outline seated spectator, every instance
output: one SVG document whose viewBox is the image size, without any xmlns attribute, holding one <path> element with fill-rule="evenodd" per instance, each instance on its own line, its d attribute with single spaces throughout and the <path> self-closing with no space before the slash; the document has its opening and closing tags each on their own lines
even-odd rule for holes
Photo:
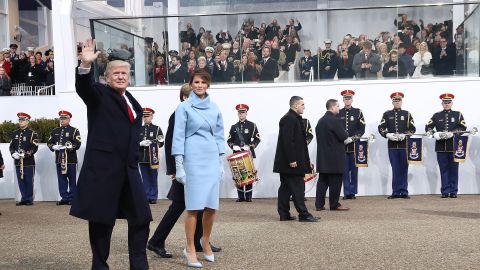
<svg viewBox="0 0 480 270">
<path fill-rule="evenodd" d="M 407 71 L 405 66 L 403 62 L 398 60 L 398 54 L 397 50 L 393 49 L 390 53 L 390 60 L 384 65 L 383 70 L 383 77 L 386 78 L 405 78 L 407 75 Z"/>
<path fill-rule="evenodd" d="M 9 76 L 11 75 L 11 62 L 6 60 L 4 52 L 1 52 L 0 55 L 0 67 L 4 69 L 5 73 Z M 9 52 L 5 52 L 8 54 L 9 54 Z"/>
<path fill-rule="evenodd" d="M 413 61 L 415 66 L 416 67 L 412 77 L 417 78 L 427 76 L 431 76 L 432 74 L 432 68 L 430 63 L 432 59 L 432 55 L 431 54 L 428 50 L 428 46 L 426 42 L 422 42 L 419 46 L 419 51 L 415 53 L 413 57 Z"/>
<path fill-rule="evenodd" d="M 405 44 L 401 43 L 400 45 L 399 43 L 398 55 L 399 61 L 403 62 L 405 68 L 408 75 L 412 76 L 415 69 L 415 67 L 412 58 L 409 54 L 406 53 L 407 47 Z"/>
<path fill-rule="evenodd" d="M 222 29 L 220 32 L 216 34 L 216 38 L 217 42 L 222 44 L 225 43 L 231 43 L 233 40 L 231 36 L 227 30 Z"/>
<path fill-rule="evenodd" d="M 10 78 L 6 73 L 5 69 L 4 68 L 0 66 L 0 96 L 10 96 L 11 94 L 11 90 L 12 86 Z"/>
<path fill-rule="evenodd" d="M 162 56 L 158 56 L 155 58 L 154 71 L 154 78 L 155 84 L 162 85 L 166 84 L 167 69 L 166 67 L 164 58 Z"/>
<path fill-rule="evenodd" d="M 24 74 L 25 78 L 25 81 L 28 86 L 39 86 L 41 81 L 40 81 L 41 76 L 44 76 L 44 69 L 38 64 L 34 55 L 30 55 L 32 56 L 29 56 L 29 63 L 27 71 L 26 69 L 26 74 Z"/>
<path fill-rule="evenodd" d="M 262 58 L 259 63 L 262 67 L 260 74 L 259 80 L 265 82 L 273 82 L 275 78 L 279 76 L 279 73 L 277 64 L 275 60 L 276 59 L 274 59 L 270 57 L 271 49 L 268 47 L 264 47 L 262 50 Z"/>
<path fill-rule="evenodd" d="M 349 54 L 347 50 L 343 50 L 345 51 L 342 51 L 338 61 L 338 71 L 337 75 L 338 79 L 351 79 L 355 76 L 353 69 L 352 70 L 353 60 L 353 56 Z"/>
<path fill-rule="evenodd" d="M 235 41 L 234 41 L 231 49 L 230 50 L 229 57 L 228 57 L 230 62 L 233 62 L 235 60 L 240 60 L 241 58 L 241 51 L 239 42 L 237 40 Z"/>
<path fill-rule="evenodd" d="M 191 77 L 195 71 L 196 69 L 197 64 L 195 59 L 190 59 L 187 63 L 187 69 L 185 82 L 189 82 Z"/>
<path fill-rule="evenodd" d="M 255 54 L 251 54 L 245 57 L 249 59 L 247 59 L 247 62 L 245 66 L 244 65 L 243 76 L 243 80 L 246 82 L 255 82 L 259 81 L 259 78 L 261 73 L 262 67 L 261 65 L 257 63 L 257 58 Z"/>
<path fill-rule="evenodd" d="M 432 53 L 433 68 L 436 75 L 453 75 L 453 71 L 455 68 L 456 60 L 456 56 L 455 47 L 449 46 L 446 38 L 442 37 L 440 40 L 440 46 L 434 49 Z"/>
<path fill-rule="evenodd" d="M 169 70 L 168 75 L 168 80 L 169 84 L 181 84 L 185 83 L 186 75 L 187 77 L 186 70 L 182 65 L 180 56 L 175 55 L 171 57 L 172 59 L 172 64 Z"/>
<path fill-rule="evenodd" d="M 208 47 L 205 49 L 206 59 L 206 65 L 209 70 L 209 72 L 212 76 L 213 74 L 213 70 L 215 62 L 214 59 L 214 50 L 212 47 Z"/>
<path fill-rule="evenodd" d="M 281 28 L 278 23 L 276 19 L 274 18 L 271 23 L 267 26 L 265 31 L 266 39 L 267 40 L 272 40 L 276 35 L 278 38 L 278 32 L 280 29 Z"/>
<path fill-rule="evenodd" d="M 220 53 L 220 59 L 216 64 L 214 67 L 213 76 L 214 82 L 232 82 L 234 79 L 234 67 L 232 62 L 228 62 L 227 59 L 229 53 L 230 52 L 226 50 L 222 50 Z"/>
<path fill-rule="evenodd" d="M 196 44 L 194 45 L 199 46 L 201 43 L 201 38 L 204 33 L 205 33 L 205 29 L 204 27 L 200 27 L 199 30 L 198 35 L 196 37 Z M 205 48 L 205 47 L 206 46 L 202 47 Z"/>
<path fill-rule="evenodd" d="M 355 73 L 357 79 L 372 79 L 377 78 L 377 73 L 381 67 L 380 57 L 376 54 L 372 53 L 372 44 L 368 41 L 362 42 L 362 50 L 354 56 L 353 65 L 353 69 Z"/>
<path fill-rule="evenodd" d="M 300 79 L 304 81 L 308 81 L 310 77 L 311 73 L 311 69 L 313 68 L 313 63 L 314 65 L 313 59 L 311 55 L 311 51 L 308 49 L 304 49 L 304 55 L 300 60 L 299 64 L 300 74 Z"/>
</svg>

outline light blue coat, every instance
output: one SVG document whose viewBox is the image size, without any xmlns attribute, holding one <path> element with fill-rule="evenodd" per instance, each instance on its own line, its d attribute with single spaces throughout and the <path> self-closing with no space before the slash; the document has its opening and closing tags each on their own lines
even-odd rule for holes
<svg viewBox="0 0 480 270">
<path fill-rule="evenodd" d="M 186 175 L 185 192 L 185 202 L 187 210 L 202 210 L 205 208 L 218 209 L 219 205 L 219 184 L 221 176 L 221 168 L 219 156 L 225 153 L 224 127 L 221 113 L 217 105 L 210 101 L 210 96 L 206 93 L 206 97 L 202 100 L 192 91 L 188 99 L 180 104 L 177 108 L 175 114 L 175 123 L 172 146 L 172 155 L 184 155 L 184 167 Z"/>
</svg>

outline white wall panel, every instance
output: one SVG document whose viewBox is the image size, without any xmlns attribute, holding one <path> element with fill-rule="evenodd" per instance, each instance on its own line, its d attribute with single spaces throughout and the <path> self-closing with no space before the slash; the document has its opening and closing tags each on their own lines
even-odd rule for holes
<svg viewBox="0 0 480 270">
<path fill-rule="evenodd" d="M 359 195 L 383 195 L 391 193 L 391 170 L 388 158 L 386 140 L 377 133 L 377 126 L 384 111 L 391 109 L 390 92 L 401 91 L 405 92 L 404 108 L 412 113 L 418 132 L 423 132 L 426 123 L 433 113 L 441 110 L 439 95 L 444 92 L 450 92 L 456 95 L 453 108 L 460 111 L 464 114 L 468 127 L 480 127 L 480 113 L 476 91 L 480 86 L 480 80 L 435 79 L 437 80 L 385 81 L 364 82 L 360 81 L 294 84 L 256 84 L 241 86 L 214 86 L 209 91 L 223 112 L 226 138 L 230 126 L 238 120 L 234 106 L 238 103 L 247 103 L 250 107 L 248 119 L 256 123 L 259 129 L 262 140 L 256 151 L 258 156 L 255 162 L 262 180 L 255 186 L 254 197 L 276 197 L 279 184 L 279 176 L 272 171 L 278 132 L 278 121 L 288 110 L 288 100 L 293 95 L 303 96 L 306 104 L 305 117 L 311 120 L 313 127 L 324 113 L 326 100 L 330 98 L 341 99 L 339 92 L 343 89 L 353 89 L 357 92 L 353 105 L 362 109 L 367 123 L 366 134 L 373 133 L 378 138 L 371 146 L 370 167 L 359 169 Z M 35 118 L 44 117 L 55 117 L 58 110 L 63 109 L 73 112 L 72 125 L 79 128 L 84 139 L 86 139 L 87 127 L 85 107 L 75 93 L 71 92 L 52 97 L 0 97 L 0 112 L 1 120 L 16 120 L 16 111 L 26 111 Z M 409 166 L 409 190 L 411 194 L 438 194 L 440 187 L 439 171 L 434 150 L 434 141 L 428 138 L 425 143 L 423 164 Z M 166 132 L 168 119 L 178 104 L 178 87 L 135 88 L 133 94 L 143 106 L 153 107 L 157 112 L 153 121 Z M 35 200 L 58 200 L 53 154 L 43 144 L 36 156 L 37 166 L 35 181 Z M 459 194 L 480 194 L 480 138 L 474 136 L 469 149 L 468 160 L 460 166 Z M 0 198 L 13 197 L 14 193 L 12 161 L 8 154 L 8 145 L 3 143 L 0 147 L 6 162 L 6 178 L 0 182 Z M 159 177 L 159 198 L 165 198 L 171 182 L 165 175 L 165 162 L 163 157 Z M 221 187 L 221 197 L 235 197 L 236 193 L 227 167 L 226 174 Z M 316 144 L 314 140 L 309 147 L 312 161 L 316 159 Z M 80 161 L 85 147 L 85 143 L 80 150 Z M 306 195 L 315 196 L 315 188 Z"/>
</svg>

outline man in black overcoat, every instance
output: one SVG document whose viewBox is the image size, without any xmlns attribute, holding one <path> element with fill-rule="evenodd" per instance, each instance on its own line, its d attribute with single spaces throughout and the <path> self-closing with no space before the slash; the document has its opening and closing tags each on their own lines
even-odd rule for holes
<svg viewBox="0 0 480 270">
<path fill-rule="evenodd" d="M 265 82 L 273 82 L 275 78 L 279 76 L 278 66 L 276 60 L 270 57 L 271 53 L 271 48 L 269 47 L 264 47 L 262 50 L 262 58 L 259 62 L 259 63 L 262 67 L 262 69 L 260 73 L 259 80 Z"/>
<path fill-rule="evenodd" d="M 89 39 L 84 44 L 81 56 L 81 63 L 77 69 L 76 80 L 76 91 L 87 107 L 88 133 L 84 162 L 78 179 L 77 190 L 72 203 L 70 215 L 89 221 L 89 233 L 92 252 L 92 269 L 109 269 L 107 261 L 109 255 L 111 234 L 117 218 L 128 219 L 128 242 L 130 265 L 130 269 L 148 269 L 148 263 L 146 253 L 146 248 L 149 232 L 149 224 L 152 219 L 150 208 L 145 194 L 138 166 L 138 149 L 140 129 L 142 124 L 142 107 L 126 89 L 128 85 L 130 70 L 130 64 L 119 60 L 109 62 L 105 73 L 107 85 L 93 82 L 93 70 L 90 65 L 96 60 L 99 52 L 95 52 L 95 40 Z"/>
<path fill-rule="evenodd" d="M 289 198 L 291 194 L 296 209 L 299 214 L 299 221 L 308 222 L 315 222 L 320 219 L 317 217 L 313 217 L 307 210 L 304 200 L 305 185 L 304 180 L 305 174 L 312 171 L 313 165 L 310 161 L 307 145 L 307 138 L 304 126 L 302 122 L 302 115 L 305 108 L 304 102 L 302 98 L 298 96 L 292 96 L 290 100 L 290 109 L 281 119 L 279 123 L 279 131 L 273 171 L 280 174 L 280 186 L 278 192 L 278 212 L 280 216 L 280 221 L 287 221 L 296 219 L 290 213 Z"/>
<path fill-rule="evenodd" d="M 319 177 L 317 184 L 316 200 L 315 205 L 317 211 L 324 210 L 326 189 L 329 188 L 329 202 L 330 210 L 349 210 L 349 208 L 343 206 L 338 202 L 341 190 L 344 170 L 345 166 L 345 148 L 344 143 L 349 136 L 343 127 L 341 121 L 337 116 L 340 110 L 338 101 L 334 99 L 329 99 L 326 104 L 327 113 L 318 121 L 315 131 L 317 143 L 317 170 Z"/>
</svg>

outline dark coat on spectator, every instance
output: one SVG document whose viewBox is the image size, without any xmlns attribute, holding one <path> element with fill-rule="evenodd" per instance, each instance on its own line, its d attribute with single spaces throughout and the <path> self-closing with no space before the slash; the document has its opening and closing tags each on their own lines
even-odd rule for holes
<svg viewBox="0 0 480 270">
<path fill-rule="evenodd" d="M 225 43 L 231 43 L 233 39 L 232 40 L 232 36 L 228 33 L 227 32 L 225 36 L 222 36 L 219 32 L 218 34 L 217 32 L 216 37 L 217 42 L 222 44 Z"/>
<path fill-rule="evenodd" d="M 339 79 L 348 78 L 353 78 L 354 74 L 355 75 L 352 67 L 353 63 L 353 59 L 354 57 L 350 55 L 348 55 L 347 61 L 344 61 L 344 59 L 340 57 L 339 56 L 338 63 L 338 72 L 337 76 Z"/>
<path fill-rule="evenodd" d="M 24 73 L 25 82 L 27 85 L 32 86 L 36 86 L 40 85 L 41 81 L 41 77 L 43 76 L 44 70 L 41 65 L 36 64 L 32 66 L 31 64 L 28 64 L 26 71 L 25 75 Z"/>
<path fill-rule="evenodd" d="M 447 55 L 443 57 L 440 57 L 441 51 L 442 51 L 441 47 L 437 47 L 433 50 L 432 55 L 433 68 L 434 70 L 435 75 L 453 75 L 453 70 L 455 69 L 456 65 L 456 55 L 455 48 L 452 46 L 447 46 L 446 51 Z"/>
<path fill-rule="evenodd" d="M 265 39 L 268 40 L 272 40 L 276 35 L 278 38 L 278 31 L 280 30 L 280 26 L 278 25 L 273 25 L 269 24 L 266 28 L 265 35 Z"/>
<path fill-rule="evenodd" d="M 414 72 L 416 67 L 415 68 L 414 62 L 411 55 L 405 53 L 400 55 L 398 55 L 400 63 L 401 62 L 403 62 L 405 70 L 410 76 L 412 76 Z"/>
<path fill-rule="evenodd" d="M 93 68 L 89 74 L 80 75 L 77 70 L 76 81 L 76 92 L 87 106 L 88 132 L 87 143 L 83 165 L 79 176 L 76 194 L 74 196 L 70 214 L 76 217 L 99 223 L 113 225 L 116 218 L 125 218 L 139 225 L 149 223 L 152 219 L 151 212 L 148 204 L 138 166 L 139 157 L 138 148 L 142 123 L 142 107 L 128 91 L 124 92 L 137 116 L 133 123 L 129 119 L 127 111 L 127 104 L 123 97 L 110 87 L 93 81 Z M 130 208 L 130 213 L 124 213 L 118 209 Z M 131 205 L 124 205 L 130 201 Z M 120 198 L 127 199 L 123 202 Z M 125 216 L 129 214 L 134 216 Z"/>
<path fill-rule="evenodd" d="M 175 72 L 171 73 L 169 71 L 168 76 L 168 80 L 169 84 L 182 84 L 185 82 L 187 75 L 187 70 L 182 66 L 180 66 Z"/>
<path fill-rule="evenodd" d="M 54 69 L 51 69 L 47 68 L 45 72 L 46 74 L 46 80 L 45 85 L 47 85 L 47 86 L 55 84 Z"/>
<path fill-rule="evenodd" d="M 260 75 L 260 81 L 268 81 L 273 82 L 275 78 L 279 76 L 278 66 L 276 60 L 270 57 L 269 57 L 267 61 L 262 60 L 261 59 L 259 64 L 262 65 L 262 69 Z"/>
<path fill-rule="evenodd" d="M 260 76 L 260 72 L 257 70 L 256 66 L 253 66 L 249 64 L 248 64 L 244 67 L 243 76 L 243 80 L 249 82 L 253 82 L 258 81 Z"/>
<path fill-rule="evenodd" d="M 292 63 L 295 61 L 296 57 L 296 53 L 300 51 L 300 45 L 297 43 L 290 43 L 292 44 L 288 44 L 285 46 L 286 62 L 288 63 Z"/>
<path fill-rule="evenodd" d="M 220 61 L 218 64 L 214 65 L 213 77 L 213 81 L 216 82 L 232 82 L 232 78 L 234 75 L 234 66 L 232 62 L 225 61 L 225 65 Z"/>
<path fill-rule="evenodd" d="M 404 62 L 400 61 L 391 61 L 391 60 L 384 65 L 382 73 L 383 77 L 388 78 L 397 78 L 405 78 L 407 75 L 407 70 L 405 66 Z M 397 66 L 397 71 L 391 70 L 393 71 L 389 71 L 389 68 L 393 66 Z"/>
<path fill-rule="evenodd" d="M 11 80 L 5 75 L 2 76 L 4 77 L 0 77 L 0 96 L 10 96 L 10 93 L 12 86 Z"/>
<path fill-rule="evenodd" d="M 365 55 L 362 50 L 360 52 L 355 55 L 353 62 L 353 66 L 352 66 L 355 73 L 357 79 L 367 78 L 377 78 L 377 72 L 380 71 L 381 67 L 380 57 L 376 54 L 372 52 L 372 54 L 371 52 L 366 60 Z M 362 69 L 361 67 L 362 63 L 367 63 L 373 65 L 368 69 Z"/>
</svg>

